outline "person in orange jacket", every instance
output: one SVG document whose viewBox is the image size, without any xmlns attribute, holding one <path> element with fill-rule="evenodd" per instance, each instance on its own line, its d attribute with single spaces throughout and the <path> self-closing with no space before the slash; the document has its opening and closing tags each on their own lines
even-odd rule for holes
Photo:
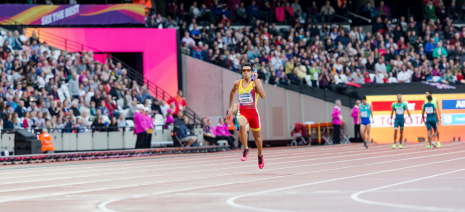
<svg viewBox="0 0 465 212">
<path fill-rule="evenodd" d="M 41 141 L 42 147 L 42 153 L 54 153 L 55 150 L 54 147 L 51 135 L 48 132 L 47 128 L 43 128 L 42 131 L 43 133 L 38 136 L 40 141 Z"/>
</svg>

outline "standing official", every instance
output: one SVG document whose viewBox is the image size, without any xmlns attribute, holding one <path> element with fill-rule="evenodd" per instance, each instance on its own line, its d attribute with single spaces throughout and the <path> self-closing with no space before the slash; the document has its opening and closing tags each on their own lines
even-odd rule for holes
<svg viewBox="0 0 465 212">
<path fill-rule="evenodd" d="M 354 131 L 355 141 L 357 142 L 361 140 L 360 129 L 360 120 L 359 116 L 360 100 L 357 100 L 355 105 L 352 110 L 351 116 L 353 117 L 354 121 Z"/>
<path fill-rule="evenodd" d="M 136 149 L 145 147 L 144 145 L 146 142 L 148 136 L 147 133 L 147 124 L 143 115 L 144 107 L 142 104 L 138 104 L 137 106 L 136 104 L 136 111 L 134 119 L 134 134 L 137 134 L 136 146 L 135 147 Z"/>
<path fill-rule="evenodd" d="M 340 142 L 340 130 L 342 119 L 341 111 L 341 107 L 342 105 L 340 100 L 336 100 L 335 103 L 336 105 L 332 113 L 332 122 L 334 130 L 333 139 L 333 144 L 339 144 Z"/>
<path fill-rule="evenodd" d="M 144 114 L 145 120 L 147 124 L 148 129 L 147 132 L 148 134 L 146 143 L 145 148 L 151 148 L 152 132 L 153 128 L 154 130 L 154 125 L 153 120 L 150 113 L 150 108 L 146 107 L 144 109 Z"/>
</svg>

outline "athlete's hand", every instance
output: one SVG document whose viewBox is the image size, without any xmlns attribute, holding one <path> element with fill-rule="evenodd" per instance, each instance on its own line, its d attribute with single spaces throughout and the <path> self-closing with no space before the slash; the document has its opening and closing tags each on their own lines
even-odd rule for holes
<svg viewBox="0 0 465 212">
<path fill-rule="evenodd" d="M 255 75 L 254 81 L 255 80 L 259 79 L 258 78 L 258 73 L 257 72 L 253 72 L 251 76 L 251 77 Z"/>
<path fill-rule="evenodd" d="M 232 108 L 229 108 L 226 118 L 227 119 L 229 119 L 232 114 Z"/>
</svg>

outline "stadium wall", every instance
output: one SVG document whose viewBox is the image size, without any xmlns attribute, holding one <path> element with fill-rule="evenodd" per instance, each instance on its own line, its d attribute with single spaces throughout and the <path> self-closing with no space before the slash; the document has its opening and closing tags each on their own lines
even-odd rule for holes
<svg viewBox="0 0 465 212">
<path fill-rule="evenodd" d="M 47 41 L 50 46 L 70 52 L 81 52 L 82 50 L 107 53 L 126 52 L 124 53 L 139 52 L 143 53 L 143 63 L 144 77 L 163 89 L 171 95 L 175 96 L 178 89 L 178 59 L 176 29 L 128 28 L 27 28 L 27 36 L 31 36 L 34 29 L 39 36 L 40 42 Z"/>
<path fill-rule="evenodd" d="M 318 122 L 330 122 L 332 111 L 335 105 L 334 102 L 329 102 L 296 92 L 273 86 L 268 84 L 264 84 L 264 88 L 266 92 L 266 99 L 258 99 L 258 109 L 260 114 L 262 135 L 264 140 L 282 140 L 291 139 L 290 132 L 295 123 L 300 123 L 309 121 Z M 241 75 L 231 71 L 209 63 L 184 55 L 182 55 L 182 61 L 186 77 L 185 96 L 189 107 L 202 117 L 211 117 L 224 116 L 228 110 L 229 94 L 234 81 L 241 79 Z M 350 116 L 351 112 L 351 108 L 343 106 L 342 109 L 343 120 L 346 124 L 344 128 L 344 134 L 353 136 L 353 120 Z M 218 120 L 212 120 L 214 124 Z M 237 96 L 234 101 L 237 102 Z"/>
</svg>

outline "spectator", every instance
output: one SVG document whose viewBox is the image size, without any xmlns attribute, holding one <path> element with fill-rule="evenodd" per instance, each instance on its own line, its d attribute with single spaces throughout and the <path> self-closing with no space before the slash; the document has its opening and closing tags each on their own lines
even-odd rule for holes
<svg viewBox="0 0 465 212">
<path fill-rule="evenodd" d="M 248 7 L 247 12 L 250 16 L 250 18 L 257 18 L 259 10 L 255 0 L 252 0 L 251 6 L 250 4 Z"/>
<path fill-rule="evenodd" d="M 174 119 L 173 125 L 174 125 L 173 131 L 176 132 L 178 131 L 181 125 L 184 121 L 183 119 L 184 115 L 182 111 L 179 111 Z"/>
<path fill-rule="evenodd" d="M 448 55 L 448 54 L 445 48 L 443 47 L 441 42 L 438 42 L 435 49 L 433 51 L 433 58 L 443 57 L 442 56 L 444 55 L 446 58 Z"/>
<path fill-rule="evenodd" d="M 236 149 L 235 144 L 234 145 L 235 138 L 229 131 L 229 127 L 225 124 L 224 119 L 225 118 L 220 118 L 217 126 L 215 130 L 216 139 L 219 140 L 227 140 L 228 143 L 231 149 Z"/>
<path fill-rule="evenodd" d="M 243 23 L 247 22 L 248 18 L 247 19 L 247 14 L 246 10 L 244 6 L 244 1 L 243 3 L 241 0 L 240 5 L 237 9 L 237 12 L 236 13 L 239 19 L 240 24 L 241 23 Z"/>
<path fill-rule="evenodd" d="M 334 8 L 330 5 L 330 1 L 328 0 L 327 0 L 325 5 L 321 8 L 321 10 L 320 14 L 323 20 L 323 22 L 328 22 L 332 21 L 333 17 L 333 16 L 335 12 Z"/>
<path fill-rule="evenodd" d="M 193 17 L 195 19 L 199 17 L 201 13 L 200 12 L 199 8 L 197 7 L 197 3 L 198 2 L 194 1 L 192 3 L 192 7 L 191 5 L 189 15 Z"/>
<path fill-rule="evenodd" d="M 435 8 L 433 5 L 433 2 L 430 0 L 426 6 L 425 7 L 425 14 L 428 19 L 431 19 L 436 20 L 437 18 Z"/>
<path fill-rule="evenodd" d="M 404 66 L 402 66 L 401 72 L 397 74 L 397 79 L 399 83 L 410 83 L 411 81 L 411 74 L 410 74 L 406 71 L 406 67 Z"/>
<path fill-rule="evenodd" d="M 14 125 L 11 120 L 11 115 L 12 114 L 6 113 L 4 117 L 6 117 L 2 120 L 4 121 L 3 124 L 3 129 L 6 130 L 10 130 L 14 129 Z"/>
<path fill-rule="evenodd" d="M 389 16 L 389 9 L 385 4 L 384 6 L 384 1 L 380 1 L 379 4 L 380 4 L 378 8 L 375 10 L 379 13 L 377 14 L 383 18 L 385 18 Z"/>
<path fill-rule="evenodd" d="M 187 106 L 187 104 L 183 96 L 183 94 L 182 90 L 179 90 L 176 97 L 173 97 L 167 101 L 167 104 L 172 106 L 171 107 L 173 110 L 174 108 L 174 115 L 177 115 L 179 111 L 184 111 Z"/>
<path fill-rule="evenodd" d="M 186 142 L 186 143 L 185 147 L 189 147 L 194 144 L 197 141 L 197 137 L 192 133 L 190 131 L 187 127 L 188 121 L 189 123 L 189 119 L 186 115 L 183 119 L 184 121 L 181 125 L 179 129 L 179 132 L 178 137 L 180 140 L 180 142 Z"/>
<path fill-rule="evenodd" d="M 204 118 L 202 120 L 202 125 L 204 138 L 205 142 L 204 141 L 204 146 L 212 145 L 216 145 L 216 136 L 212 130 L 210 124 L 211 124 L 211 120 L 206 120 L 208 119 Z"/>
<path fill-rule="evenodd" d="M 367 13 L 368 17 L 372 19 L 377 17 L 378 16 L 378 12 L 375 8 L 371 6 L 371 2 L 368 1 L 364 7 L 363 9 L 366 15 Z"/>
<path fill-rule="evenodd" d="M 306 13 L 304 13 L 300 4 L 299 5 L 299 0 L 294 0 L 294 3 L 291 4 L 291 6 L 293 9 L 294 14 L 296 18 L 299 18 L 303 20 L 306 20 Z"/>
</svg>

